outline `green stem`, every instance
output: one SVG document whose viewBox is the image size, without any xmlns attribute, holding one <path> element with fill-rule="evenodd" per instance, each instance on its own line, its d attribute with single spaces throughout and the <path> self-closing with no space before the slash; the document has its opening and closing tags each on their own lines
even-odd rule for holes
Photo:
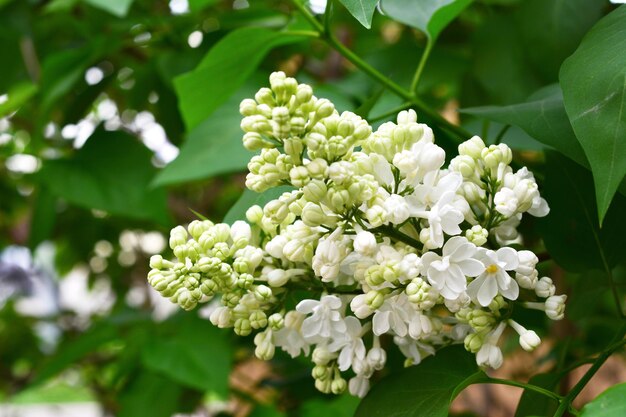
<svg viewBox="0 0 626 417">
<path fill-rule="evenodd" d="M 289 30 L 287 31 L 282 31 L 281 33 L 288 36 L 302 36 L 314 38 L 319 38 L 320 34 L 319 33 L 315 31 L 305 30 Z"/>
<path fill-rule="evenodd" d="M 522 388 L 526 390 L 535 392 L 551 398 L 557 401 L 561 401 L 563 397 L 562 396 L 551 391 L 535 385 L 510 380 L 495 378 L 487 377 L 484 381 L 485 383 L 505 385 L 517 387 Z M 483 382 L 482 380 L 479 382 Z"/>
<path fill-rule="evenodd" d="M 420 250 L 423 246 L 419 241 L 397 230 L 390 226 L 381 226 L 376 228 L 368 230 L 371 232 L 380 232 L 388 237 L 393 238 L 409 245 L 416 249 Z"/>
<path fill-rule="evenodd" d="M 501 129 L 497 135 L 495 140 L 494 143 L 496 145 L 500 144 L 504 136 L 509 129 L 510 129 L 511 125 L 506 125 Z"/>
<path fill-rule="evenodd" d="M 411 85 L 410 90 L 416 97 L 418 93 L 417 91 L 418 85 L 426 63 L 432 50 L 433 44 L 434 46 L 434 42 L 429 36 L 428 38 L 425 49 L 421 57 L 417 68 L 415 73 Z"/>
<path fill-rule="evenodd" d="M 345 46 L 331 33 L 326 33 L 323 26 L 309 11 L 299 0 L 291 0 L 292 3 L 299 11 L 314 29 L 318 31 L 323 39 L 349 61 L 371 78 L 377 81 L 398 96 L 411 103 L 421 112 L 447 132 L 453 134 L 458 144 L 473 135 L 461 127 L 453 124 L 449 122 L 439 114 L 431 109 L 420 99 L 409 91 L 407 91 L 374 68 Z"/>
<path fill-rule="evenodd" d="M 568 410 L 569 410 L 573 401 L 583 389 L 599 369 L 614 352 L 622 347 L 626 342 L 623 338 L 626 333 L 626 324 L 623 324 L 611 343 L 595 360 L 589 369 L 567 395 L 560 400 L 560 404 L 553 417 L 560 417 Z"/>
<path fill-rule="evenodd" d="M 369 123 L 374 123 L 378 121 L 386 119 L 392 116 L 394 116 L 401 111 L 411 107 L 413 105 L 410 103 L 403 103 L 403 104 L 378 116 L 368 119 Z"/>
</svg>

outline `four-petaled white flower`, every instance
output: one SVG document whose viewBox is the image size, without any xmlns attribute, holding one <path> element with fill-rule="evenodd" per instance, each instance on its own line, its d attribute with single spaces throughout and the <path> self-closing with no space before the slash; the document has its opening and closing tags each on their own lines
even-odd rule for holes
<svg viewBox="0 0 626 417">
<path fill-rule="evenodd" d="M 296 310 L 303 314 L 311 314 L 311 316 L 307 317 L 302 324 L 301 331 L 305 340 L 310 343 L 317 343 L 326 341 L 331 337 L 346 332 L 346 324 L 340 311 L 342 307 L 342 302 L 337 296 L 331 295 L 325 295 L 319 300 L 303 300 L 296 306 Z"/>
<path fill-rule="evenodd" d="M 483 263 L 473 258 L 477 251 L 477 247 L 468 241 L 465 237 L 455 236 L 448 240 L 444 246 L 442 252 L 442 257 L 434 252 L 427 252 L 422 257 L 422 264 L 429 282 L 447 300 L 456 300 L 459 296 L 465 292 L 467 285 L 467 277 L 475 277 L 481 274 L 485 269 Z"/>
<path fill-rule="evenodd" d="M 511 300 L 517 299 L 519 292 L 519 287 L 517 283 L 506 271 L 513 271 L 517 267 L 519 262 L 517 252 L 513 249 L 509 247 L 504 247 L 496 251 L 479 248 L 476 258 L 484 264 L 485 268 L 484 272 L 481 274 L 469 284 L 467 290 L 468 294 L 482 306 L 488 306 L 496 295 L 500 294 L 504 297 Z"/>
</svg>

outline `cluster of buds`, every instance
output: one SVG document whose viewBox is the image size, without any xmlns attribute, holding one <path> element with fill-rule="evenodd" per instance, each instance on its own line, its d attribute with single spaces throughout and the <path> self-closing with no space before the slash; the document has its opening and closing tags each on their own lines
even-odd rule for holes
<svg viewBox="0 0 626 417">
<path fill-rule="evenodd" d="M 413 110 L 399 112 L 396 122 L 385 122 L 374 132 L 367 122 L 351 112 L 338 113 L 328 100 L 315 98 L 310 87 L 277 72 L 270 76 L 271 88 L 264 88 L 241 104 L 245 147 L 261 152 L 250 161 L 246 185 L 258 193 L 282 184 L 293 188 L 261 207 L 254 205 L 246 211 L 246 220 L 230 225 L 199 221 L 172 230 L 170 244 L 176 259 L 170 262 L 159 256 L 152 257 L 149 282 L 163 295 L 187 310 L 213 299 L 210 322 L 244 336 L 254 333 L 255 355 L 269 361 L 278 347 L 292 356 L 311 356 L 315 386 L 326 394 L 347 391 L 361 397 L 369 391 L 369 378 L 386 364 L 387 352 L 381 346 L 381 338 L 389 338 L 406 358 L 406 366 L 414 365 L 443 346 L 463 343 L 481 366 L 500 367 L 503 358 L 498 343 L 507 327 L 518 333 L 521 348 L 531 351 L 541 342 L 537 334 L 511 319 L 512 309 L 520 307 L 543 310 L 550 319 L 563 319 L 565 296 L 556 294 L 551 278 L 539 278 L 537 257 L 532 251 L 513 249 L 509 244 L 522 242 L 516 230 L 524 213 L 541 217 L 548 213 L 547 203 L 540 197 L 535 179 L 525 168 L 515 171 L 510 167 L 512 152 L 505 144 L 487 146 L 476 136 L 459 145 L 459 155 L 445 168 L 445 151 L 435 144 L 433 131 L 419 122 Z"/>
</svg>

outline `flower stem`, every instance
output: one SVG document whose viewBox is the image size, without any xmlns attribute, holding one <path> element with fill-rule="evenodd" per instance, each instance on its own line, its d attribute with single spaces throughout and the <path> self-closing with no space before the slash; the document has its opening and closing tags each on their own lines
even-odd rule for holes
<svg viewBox="0 0 626 417">
<path fill-rule="evenodd" d="M 626 342 L 623 338 L 626 333 L 626 324 L 623 324 L 615 336 L 612 342 L 595 360 L 592 365 L 578 382 L 565 397 L 560 400 L 560 404 L 553 417 L 560 417 L 570 408 L 573 401 L 583 389 L 599 369 L 613 353 L 622 347 Z"/>
<path fill-rule="evenodd" d="M 417 96 L 417 91 L 418 85 L 426 63 L 431 53 L 434 42 L 429 36 L 428 38 L 425 49 L 421 57 L 417 68 L 415 73 L 411 84 L 410 91 Z"/>
<path fill-rule="evenodd" d="M 330 32 L 326 32 L 324 27 L 299 0 L 291 0 L 292 3 L 315 30 L 319 32 L 321 38 L 349 61 L 371 78 L 377 81 L 398 96 L 411 103 L 423 114 L 433 121 L 459 143 L 473 135 L 462 127 L 452 124 L 435 111 L 429 108 L 421 99 L 411 92 L 406 90 L 388 78 L 366 62 L 343 44 Z"/>
<path fill-rule="evenodd" d="M 522 388 L 526 390 L 535 392 L 551 398 L 557 401 L 561 401 L 563 397 L 560 395 L 544 388 L 531 384 L 525 383 L 509 380 L 496 378 L 486 377 L 485 383 L 497 384 L 504 385 L 512 386 Z M 479 382 L 483 382 L 482 380 Z"/>
</svg>

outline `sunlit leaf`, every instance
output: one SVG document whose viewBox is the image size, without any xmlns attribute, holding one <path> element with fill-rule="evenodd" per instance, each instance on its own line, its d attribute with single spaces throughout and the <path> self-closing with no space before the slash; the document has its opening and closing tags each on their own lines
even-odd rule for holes
<svg viewBox="0 0 626 417">
<path fill-rule="evenodd" d="M 408 0 L 381 0 L 381 7 L 385 14 L 393 19 L 420 30 L 432 39 L 436 39 L 444 28 L 462 12 L 473 0 L 422 0 L 418 1 Z"/>
<path fill-rule="evenodd" d="M 84 2 L 101 9 L 118 17 L 122 17 L 126 16 L 134 0 L 83 0 Z"/>
<path fill-rule="evenodd" d="M 188 131 L 197 126 L 203 121 L 236 91 L 255 70 L 257 66 L 269 51 L 277 46 L 295 42 L 303 38 L 296 36 L 287 36 L 278 32 L 259 27 L 245 27 L 231 32 L 218 42 L 207 54 L 198 66 L 192 71 L 182 75 L 175 79 L 176 92 L 179 98 L 179 106 Z"/>
<path fill-rule="evenodd" d="M 374 12 L 378 3 L 378 0 L 339 0 L 348 10 L 363 26 L 367 28 L 371 28 L 371 24 Z"/>
<path fill-rule="evenodd" d="M 564 62 L 560 75 L 561 85 L 563 89 L 565 108 L 578 138 L 590 163 L 594 178 L 599 217 L 601 225 L 617 188 L 626 174 L 626 53 L 626 5 L 620 7 L 599 21 L 584 38 L 580 46 L 573 55 Z"/>
<path fill-rule="evenodd" d="M 620 383 L 622 384 L 615 385 L 606 390 L 592 401 L 586 404 L 581 411 L 580 417 L 621 417 L 626 415 L 626 383 Z"/>
</svg>

